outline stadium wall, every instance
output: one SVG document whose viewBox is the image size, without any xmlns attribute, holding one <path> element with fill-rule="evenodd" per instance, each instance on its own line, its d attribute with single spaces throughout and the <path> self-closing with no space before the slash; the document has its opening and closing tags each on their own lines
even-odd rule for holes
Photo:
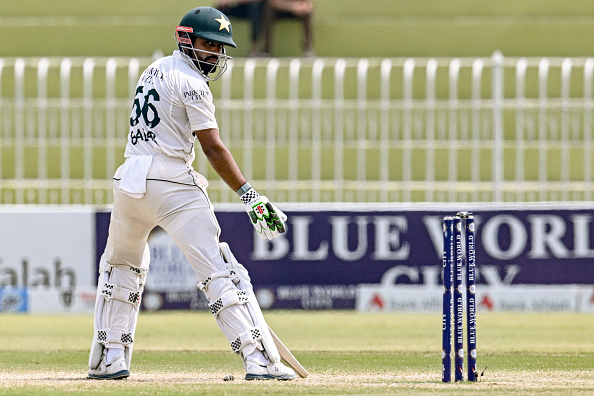
<svg viewBox="0 0 594 396">
<path fill-rule="evenodd" d="M 271 242 L 262 240 L 254 234 L 241 205 L 218 205 L 216 212 L 222 229 L 221 240 L 228 242 L 234 253 L 250 272 L 257 295 L 264 309 L 356 309 L 362 311 L 438 311 L 441 307 L 441 219 L 460 210 L 469 210 L 475 213 L 477 225 L 478 310 L 551 311 L 594 312 L 594 256 L 592 204 L 558 204 L 512 205 L 458 205 L 308 205 L 288 204 L 282 206 L 290 220 L 287 234 Z M 23 207 L 1 207 L 0 221 L 4 226 L 0 231 L 0 311 L 41 313 L 46 312 L 92 312 L 95 298 L 97 263 L 106 241 L 110 214 L 109 208 L 79 207 Z M 142 306 L 146 310 L 173 309 L 207 309 L 207 301 L 196 289 L 197 279 L 179 250 L 162 230 L 156 228 L 149 238 L 152 261 Z"/>
</svg>

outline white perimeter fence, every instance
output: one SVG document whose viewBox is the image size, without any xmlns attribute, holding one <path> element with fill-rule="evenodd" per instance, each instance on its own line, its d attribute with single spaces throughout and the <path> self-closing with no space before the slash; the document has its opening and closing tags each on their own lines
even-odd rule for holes
<svg viewBox="0 0 594 396">
<path fill-rule="evenodd" d="M 593 197 L 592 118 L 594 58 L 506 58 L 498 52 L 489 58 L 297 59 L 234 59 L 227 73 L 212 85 L 221 134 L 251 183 L 274 201 L 309 202 L 461 202 L 590 201 Z M 123 158 L 123 149 L 127 138 L 131 105 L 137 78 L 152 59 L 114 58 L 0 58 L 0 204 L 111 204 L 111 177 Z M 217 178 L 200 152 L 195 168 L 211 179 L 210 194 L 213 202 L 236 202 L 236 196 Z"/>
</svg>

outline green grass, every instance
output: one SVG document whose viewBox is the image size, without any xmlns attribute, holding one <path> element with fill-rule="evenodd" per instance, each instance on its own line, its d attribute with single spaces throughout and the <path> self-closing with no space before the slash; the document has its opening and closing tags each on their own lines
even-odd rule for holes
<svg viewBox="0 0 594 396">
<path fill-rule="evenodd" d="M 488 56 L 495 50 L 500 50 L 508 56 L 590 56 L 594 51 L 594 43 L 590 38 L 594 32 L 594 7 L 591 1 L 581 0 L 562 2 L 555 0 L 507 0 L 492 2 L 468 0 L 375 0 L 362 3 L 358 0 L 312 0 L 315 6 L 314 39 L 317 54 L 321 56 Z M 0 56 L 77 56 L 149 56 L 157 49 L 167 53 L 174 49 L 173 29 L 185 12 L 198 4 L 185 1 L 130 0 L 126 1 L 106 0 L 100 2 L 65 0 L 54 0 L 50 8 L 45 1 L 33 0 L 26 3 L 3 1 L 0 22 Z M 301 27 L 294 21 L 277 24 L 272 49 L 275 56 L 299 56 L 301 52 Z M 234 36 L 239 48 L 230 50 L 231 56 L 245 56 L 249 48 L 249 26 L 245 20 L 233 20 Z M 214 5 L 216 1 L 206 0 L 199 5 Z"/>
<path fill-rule="evenodd" d="M 588 394 L 594 392 L 594 344 L 590 333 L 594 327 L 594 315 L 580 315 L 569 313 L 539 314 L 511 313 L 478 313 L 479 370 L 487 367 L 480 382 L 443 384 L 440 377 L 441 319 L 439 314 L 411 314 L 405 313 L 365 314 L 348 311 L 265 311 L 269 323 L 310 373 L 310 377 L 289 382 L 246 382 L 240 361 L 231 351 L 226 340 L 209 314 L 202 312 L 183 312 L 141 313 L 137 330 L 131 378 L 123 381 L 96 382 L 85 379 L 88 354 L 92 332 L 92 316 L 0 315 L 0 395 L 116 394 L 121 395 L 155 394 L 162 395 L 187 394 L 297 395 L 326 394 L 439 394 Z M 222 381 L 225 375 L 234 375 L 235 382 Z"/>
</svg>

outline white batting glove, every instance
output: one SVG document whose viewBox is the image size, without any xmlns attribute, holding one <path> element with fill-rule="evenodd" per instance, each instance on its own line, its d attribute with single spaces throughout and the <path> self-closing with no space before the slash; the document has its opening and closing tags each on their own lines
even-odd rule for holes
<svg viewBox="0 0 594 396">
<path fill-rule="evenodd" d="M 270 202 L 267 197 L 261 196 L 252 188 L 240 197 L 246 206 L 246 210 L 256 231 L 262 239 L 266 239 L 271 240 L 279 236 L 280 234 L 285 233 L 287 216 Z"/>
</svg>

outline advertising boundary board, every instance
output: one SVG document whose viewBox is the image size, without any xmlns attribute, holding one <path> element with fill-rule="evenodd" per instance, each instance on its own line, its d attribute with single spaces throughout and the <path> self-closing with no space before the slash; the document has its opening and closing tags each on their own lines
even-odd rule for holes
<svg viewBox="0 0 594 396">
<path fill-rule="evenodd" d="M 377 311 L 382 298 L 384 308 L 404 309 L 417 303 L 432 308 L 433 302 L 402 300 L 402 296 L 429 296 L 441 290 L 441 219 L 462 210 L 474 212 L 476 219 L 477 297 L 482 298 L 477 309 L 502 310 L 566 310 L 594 313 L 594 204 L 583 203 L 493 204 L 391 204 L 279 204 L 289 216 L 288 233 L 272 242 L 260 239 L 254 232 L 242 204 L 214 206 L 222 231 L 221 240 L 229 243 L 234 254 L 248 269 L 263 308 L 282 309 L 356 309 Z M 99 257 L 104 250 L 109 222 L 110 207 L 70 206 L 0 206 L 0 218 L 4 227 L 0 252 L 0 293 L 3 311 L 20 312 L 87 312 L 92 310 Z M 207 309 L 208 302 L 196 287 L 198 281 L 185 259 L 165 235 L 157 229 L 149 243 L 154 254 L 143 303 L 143 309 Z"/>
<path fill-rule="evenodd" d="M 89 289 L 96 290 L 95 259 L 95 208 L 88 206 L 0 206 L 0 311 L 17 312 L 55 312 L 72 311 L 89 312 L 88 303 L 80 304 L 85 300 L 92 299 L 88 295 Z"/>
<path fill-rule="evenodd" d="M 441 221 L 444 215 L 452 215 L 461 210 L 475 212 L 477 228 L 477 290 L 518 290 L 517 298 L 493 309 L 565 309 L 591 313 L 594 303 L 587 294 L 594 282 L 594 204 L 580 203 L 540 203 L 536 204 L 445 204 L 377 205 L 369 204 L 279 204 L 289 218 L 287 234 L 273 241 L 261 240 L 254 232 L 242 205 L 215 205 L 215 211 L 222 230 L 221 240 L 229 243 L 234 254 L 249 271 L 258 297 L 264 309 L 358 309 L 365 304 L 360 301 L 362 287 L 380 289 L 405 287 L 423 290 L 438 290 L 441 283 Z M 180 265 L 175 246 L 162 239 L 150 249 L 166 259 L 162 268 L 153 260 L 147 280 L 147 286 L 143 304 L 144 309 L 206 309 L 208 303 L 195 286 L 197 282 L 187 264 Z M 541 301 L 531 302 L 536 286 L 549 287 L 574 293 L 576 302 L 557 305 Z M 109 212 L 97 212 L 97 256 L 104 250 Z M 168 273 L 184 281 L 180 286 L 150 283 L 153 272 L 166 277 Z M 390 287 L 382 279 L 391 276 Z"/>
</svg>

